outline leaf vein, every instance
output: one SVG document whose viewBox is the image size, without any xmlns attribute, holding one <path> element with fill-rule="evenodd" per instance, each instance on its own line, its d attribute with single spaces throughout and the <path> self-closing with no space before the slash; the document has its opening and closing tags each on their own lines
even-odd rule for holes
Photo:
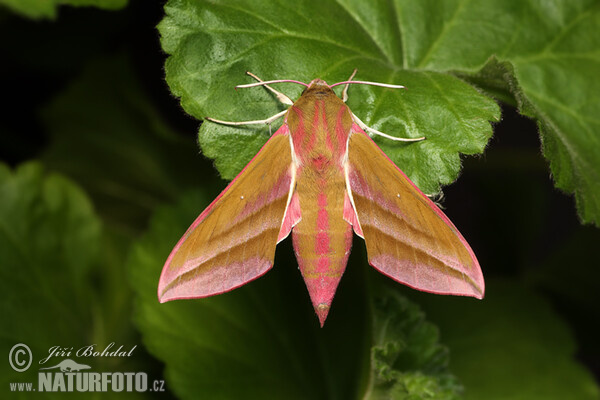
<svg viewBox="0 0 600 400">
<path fill-rule="evenodd" d="M 464 8 L 467 3 L 469 3 L 469 0 L 465 0 L 460 2 L 454 13 L 448 21 L 444 25 L 438 36 L 432 43 L 429 48 L 427 52 L 423 57 L 418 65 L 421 69 L 431 57 L 435 51 L 439 46 L 445 34 L 456 24 L 458 17 Z"/>
</svg>

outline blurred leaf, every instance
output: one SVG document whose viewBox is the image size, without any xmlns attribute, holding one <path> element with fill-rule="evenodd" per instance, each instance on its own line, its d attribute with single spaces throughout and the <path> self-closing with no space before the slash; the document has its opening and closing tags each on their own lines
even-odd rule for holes
<svg viewBox="0 0 600 400">
<path fill-rule="evenodd" d="M 468 78 L 499 98 L 520 106 L 521 112 L 538 120 L 545 156 L 549 159 L 557 187 L 574 194 L 582 221 L 600 223 L 600 136 L 596 134 L 600 127 L 600 81 L 595 77 L 600 63 L 600 4 L 594 0 L 566 0 L 551 2 L 482 0 L 365 2 L 354 0 L 334 2 L 303 0 L 288 8 L 275 1 L 198 1 L 170 0 L 165 7 L 167 15 L 159 26 L 164 50 L 172 56 L 166 62 L 167 81 L 187 112 L 198 118 L 208 115 L 227 120 L 253 120 L 274 114 L 278 109 L 272 96 L 260 89 L 232 90 L 233 85 L 252 81 L 242 73 L 249 69 L 265 79 L 291 78 L 308 81 L 316 77 L 337 81 L 344 80 L 355 67 L 359 69 L 359 78 L 407 85 L 408 91 L 397 91 L 368 87 L 353 88 L 349 102 L 350 108 L 369 125 L 395 135 L 413 137 L 423 135 L 429 139 L 419 144 L 402 145 L 380 139 L 379 143 L 392 159 L 427 193 L 437 192 L 439 183 L 447 184 L 455 180 L 460 167 L 459 154 L 481 153 L 492 131 L 487 121 L 498 121 L 499 111 L 495 104 L 455 76 Z M 230 179 L 266 139 L 265 129 L 232 129 L 206 123 L 200 132 L 200 143 L 204 152 L 215 159 L 222 176 Z M 300 87 L 281 87 L 294 98 L 298 96 Z M 217 147 L 218 139 L 227 143 Z"/>
<path fill-rule="evenodd" d="M 469 85 L 453 76 L 433 71 L 417 71 L 403 69 L 400 35 L 394 21 L 396 15 L 393 5 L 380 3 L 325 2 L 313 0 L 295 2 L 292 8 L 270 1 L 245 2 L 241 1 L 195 2 L 172 0 L 165 7 L 167 15 L 159 26 L 164 50 L 172 56 L 166 62 L 167 81 L 187 112 L 198 118 L 208 115 L 224 120 L 247 120 L 265 118 L 280 110 L 272 95 L 261 88 L 233 90 L 234 84 L 251 82 L 243 71 L 249 70 L 266 79 L 289 78 L 307 81 L 317 77 L 335 81 L 346 80 L 355 67 L 359 70 L 358 78 L 406 85 L 407 91 L 367 87 L 352 87 L 349 106 L 363 121 L 371 126 L 397 136 L 410 137 L 427 136 L 427 141 L 409 145 L 377 139 L 379 143 L 392 159 L 427 193 L 437 193 L 440 183 L 449 184 L 457 177 L 460 167 L 459 153 L 473 154 L 482 152 L 492 132 L 489 120 L 498 121 L 499 106 Z M 229 128 L 214 124 L 202 124 L 199 140 L 203 153 L 216 160 L 216 165 L 223 177 L 231 179 L 267 139 L 268 128 Z M 295 99 L 302 87 L 287 85 L 281 88 Z"/>
<path fill-rule="evenodd" d="M 62 5 L 79 6 L 94 6 L 102 9 L 113 10 L 121 9 L 127 5 L 128 0 L 0 0 L 0 5 L 7 7 L 13 11 L 24 16 L 35 19 L 47 18 L 52 19 L 56 17 L 58 7 Z"/>
<path fill-rule="evenodd" d="M 600 231 L 592 227 L 579 227 L 572 236 L 553 248 L 544 259 L 524 272 L 523 277 L 527 283 L 551 295 L 553 302 L 574 328 L 580 346 L 578 355 L 596 368 L 600 368 L 600 344 L 597 339 L 600 335 L 600 326 L 593 322 L 600 321 L 600 292 L 597 287 L 600 280 L 600 270 L 597 266 L 597 252 L 600 241 Z M 566 265 L 570 266 L 565 270 Z"/>
<path fill-rule="evenodd" d="M 458 399 L 462 389 L 454 377 L 448 373 L 448 350 L 438 343 L 439 333 L 434 325 L 426 321 L 424 313 L 394 290 L 379 291 L 374 303 L 374 344 L 372 348 L 372 367 L 371 386 L 365 399 Z"/>
<path fill-rule="evenodd" d="M 476 301 L 472 299 L 411 293 L 411 297 L 418 299 L 430 319 L 438 325 L 442 333 L 442 340 L 450 349 L 452 356 L 450 365 L 451 369 L 464 385 L 466 399 L 503 399 L 586 400 L 598 399 L 600 392 L 597 384 L 587 370 L 574 359 L 575 343 L 565 324 L 542 297 L 522 287 L 518 283 L 487 280 L 486 297 L 483 301 Z"/>
<path fill-rule="evenodd" d="M 141 89 L 128 60 L 124 55 L 108 60 L 97 60 L 62 94 L 55 99 L 43 112 L 43 119 L 52 134 L 51 143 L 43 158 L 48 166 L 70 176 L 89 192 L 103 217 L 124 230 L 135 230 L 145 226 L 146 218 L 155 206 L 173 198 L 185 188 L 202 183 L 201 159 L 192 140 L 188 140 L 171 131 Z M 212 178 L 204 176 L 204 182 L 214 182 Z"/>
<path fill-rule="evenodd" d="M 16 373 L 6 364 L 2 380 L 5 389 L 9 382 L 33 381 L 40 366 L 37 361 L 48 356 L 50 347 L 57 346 L 76 349 L 94 344 L 103 349 L 111 342 L 125 340 L 129 324 L 113 328 L 106 308 L 108 303 L 99 299 L 95 285 L 98 281 L 93 278 L 94 269 L 98 266 L 102 238 L 99 220 L 93 211 L 91 203 L 81 190 L 68 180 L 56 174 L 45 175 L 39 164 L 30 163 L 19 167 L 14 173 L 0 163 L 0 253 L 1 263 L 0 289 L 3 293 L 0 318 L 5 321 L 1 343 L 2 353 L 8 354 L 11 346 L 23 342 L 31 348 L 34 362 L 26 373 Z M 90 361 L 95 371 L 110 368 L 127 371 L 136 360 L 100 358 Z M 122 302 L 112 310 L 117 313 L 127 311 L 126 302 Z M 46 393 L 46 397 L 65 397 L 60 393 Z M 111 329 L 108 333 L 104 330 L 107 326 Z M 134 344 L 121 342 L 125 346 Z"/>
<path fill-rule="evenodd" d="M 0 197 L 0 207 L 2 230 L 1 254 L 2 264 L 3 309 L 15 314 L 6 319 L 16 321 L 6 328 L 9 337 L 19 331 L 32 336 L 35 343 L 60 341 L 70 337 L 85 337 L 86 322 L 90 317 L 90 310 L 84 302 L 72 301 L 86 297 L 89 287 L 86 279 L 98 254 L 100 235 L 100 224 L 87 197 L 73 184 L 59 175 L 52 174 L 45 178 L 41 166 L 35 164 L 27 164 L 12 173 L 3 166 Z M 45 332 L 45 328 L 52 326 L 52 320 L 60 316 L 69 319 L 73 324 L 56 326 L 64 332 Z M 35 307 L 40 304 L 50 305 L 51 310 Z M 24 330 L 21 325 L 29 325 L 32 329 Z M 30 315 L 37 310 L 39 315 Z M 13 290 L 18 286 L 22 290 Z M 27 316 L 22 310 L 28 310 Z M 54 311 L 54 316 L 47 311 Z"/>
<path fill-rule="evenodd" d="M 600 232 L 594 228 L 583 227 L 574 232 L 572 236 L 554 248 L 540 264 L 525 271 L 524 276 L 527 282 L 544 288 L 567 299 L 567 302 L 574 306 L 587 308 L 586 312 L 597 313 L 593 319 L 600 319 L 600 311 L 596 306 L 600 301 L 600 294 L 597 289 L 600 278 L 600 270 L 592 262 L 597 256 L 597 248 L 600 241 Z M 569 271 L 565 272 L 565 265 L 569 265 Z M 580 279 L 583 275 L 587 279 Z"/>
</svg>

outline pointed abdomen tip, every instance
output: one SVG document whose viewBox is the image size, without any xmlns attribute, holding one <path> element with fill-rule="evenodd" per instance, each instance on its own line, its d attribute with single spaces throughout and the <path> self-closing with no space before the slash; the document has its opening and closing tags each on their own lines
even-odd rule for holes
<svg viewBox="0 0 600 400">
<path fill-rule="evenodd" d="M 320 325 L 322 327 L 323 327 L 326 319 L 327 318 L 330 307 L 328 304 L 322 303 L 317 306 L 315 310 L 319 319 Z"/>
</svg>

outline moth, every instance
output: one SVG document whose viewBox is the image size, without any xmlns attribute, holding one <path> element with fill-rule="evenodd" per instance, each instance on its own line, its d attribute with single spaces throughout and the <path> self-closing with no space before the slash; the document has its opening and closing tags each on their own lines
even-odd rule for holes
<svg viewBox="0 0 600 400">
<path fill-rule="evenodd" d="M 481 299 L 484 294 L 484 280 L 479 264 L 470 246 L 450 220 L 385 154 L 369 136 L 380 135 L 392 140 L 419 141 L 425 138 L 402 139 L 387 135 L 365 125 L 346 105 L 348 84 L 357 83 L 393 88 L 402 86 L 352 80 L 356 70 L 348 80 L 331 85 L 320 79 L 315 79 L 308 84 L 290 80 L 263 81 L 251 74 L 258 82 L 237 87 L 264 86 L 289 108 L 265 120 L 240 122 L 230 122 L 207 118 L 208 121 L 227 125 L 268 124 L 283 116 L 283 124 L 232 182 L 198 217 L 175 246 L 165 263 L 158 285 L 158 301 L 207 297 L 229 291 L 261 276 L 273 266 L 276 245 L 291 233 L 296 257 L 321 327 L 326 320 L 336 289 L 345 270 L 354 232 L 365 240 L 369 264 L 394 280 L 419 290 L 433 293 L 469 296 Z M 293 82 L 307 87 L 296 102 L 268 85 L 279 82 Z M 345 84 L 341 99 L 331 88 Z"/>
</svg>

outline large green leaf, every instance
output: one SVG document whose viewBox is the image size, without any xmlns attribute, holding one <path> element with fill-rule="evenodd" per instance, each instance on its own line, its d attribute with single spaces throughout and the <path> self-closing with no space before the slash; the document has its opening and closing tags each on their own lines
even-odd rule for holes
<svg viewBox="0 0 600 400">
<path fill-rule="evenodd" d="M 5 6 L 17 13 L 27 17 L 37 19 L 44 18 L 48 18 L 52 19 L 56 17 L 57 13 L 57 8 L 62 5 L 81 6 L 95 6 L 103 9 L 114 10 L 120 9 L 127 5 L 128 0 L 0 0 L 0 4 Z"/>
<path fill-rule="evenodd" d="M 373 323 L 368 314 L 369 298 L 365 292 L 366 268 L 362 262 L 354 262 L 352 256 L 339 288 L 330 314 L 324 328 L 320 328 L 305 286 L 286 241 L 276 255 L 274 268 L 262 277 L 228 293 L 203 299 L 158 303 L 157 284 L 162 266 L 175 243 L 206 203 L 203 197 L 195 193 L 183 198 L 176 207 L 160 208 L 151 222 L 150 231 L 134 246 L 129 263 L 131 282 L 137 294 L 136 320 L 148 350 L 166 363 L 167 384 L 180 398 L 236 399 L 348 399 L 363 398 L 367 390 L 372 398 L 402 399 L 425 394 L 425 398 L 452 398 L 458 387 L 447 371 L 447 351 L 439 345 L 437 329 L 426 321 L 418 308 L 399 296 L 382 293 L 375 296 Z M 374 363 L 372 380 L 369 358 L 372 350 Z M 359 250 L 354 253 L 359 260 L 364 259 L 364 252 Z"/>
<path fill-rule="evenodd" d="M 2 386 L 8 392 L 8 382 L 34 382 L 39 368 L 54 365 L 65 357 L 56 356 L 50 365 L 39 365 L 39 361 L 49 355 L 49 348 L 56 346 L 77 349 L 94 344 L 101 350 L 113 341 L 131 349 L 136 343 L 131 341 L 131 325 L 128 321 L 129 311 L 125 281 L 114 282 L 109 277 L 117 265 L 107 266 L 101 263 L 115 257 L 106 254 L 113 252 L 114 246 L 104 246 L 99 218 L 94 213 L 90 201 L 80 189 L 67 179 L 57 174 L 46 175 L 40 165 L 31 163 L 22 166 L 13 172 L 0 163 L 0 289 L 2 296 L 0 307 L 0 318 L 4 321 L 0 343 L 2 353 L 7 355 L 14 344 L 25 343 L 31 350 L 34 359 L 31 366 L 26 372 L 16 373 L 6 362 L 2 376 Z M 92 366 L 93 370 L 125 371 L 134 369 L 137 355 L 134 351 L 132 358 L 77 358 L 74 353 L 71 358 Z M 43 393 L 40 398 L 63 398 L 73 393 Z M 29 398 L 24 391 L 21 398 Z"/>
<path fill-rule="evenodd" d="M 243 72 L 249 70 L 266 79 L 290 78 L 308 81 L 318 76 L 331 82 L 345 79 L 354 67 L 359 69 L 359 78 L 407 85 L 406 92 L 367 87 L 352 88 L 349 103 L 352 110 L 369 125 L 397 136 L 427 136 L 427 141 L 407 145 L 377 139 L 383 150 L 427 193 L 437 192 L 440 183 L 447 184 L 455 180 L 460 167 L 459 154 L 481 153 L 492 132 L 487 120 L 497 121 L 499 112 L 494 103 L 458 77 L 477 84 L 486 92 L 519 105 L 522 113 L 537 119 L 541 132 L 544 154 L 548 159 L 558 187 L 575 194 L 580 215 L 584 222 L 600 221 L 600 147 L 598 134 L 600 109 L 600 82 L 596 77 L 600 60 L 600 6 L 593 0 L 542 2 L 515 0 L 498 2 L 493 0 L 409 1 L 366 2 L 357 0 L 322 1 L 310 0 L 282 3 L 274 0 L 238 1 L 204 1 L 170 0 L 165 7 L 167 15 L 159 26 L 163 47 L 170 56 L 166 63 L 167 81 L 187 112 L 198 118 L 209 116 L 227 120 L 248 120 L 265 118 L 280 109 L 273 97 L 260 88 L 233 91 L 234 84 L 250 82 Z M 201 149 L 215 161 L 224 178 L 232 178 L 266 139 L 267 129 L 232 129 L 205 123 L 199 133 Z M 283 91 L 297 98 L 301 88 L 289 85 L 280 85 Z"/>
<path fill-rule="evenodd" d="M 32 337 L 47 336 L 46 341 L 64 340 L 61 335 L 67 338 L 83 334 L 90 310 L 83 302 L 73 302 L 73 298 L 82 298 L 86 292 L 85 281 L 99 250 L 100 226 L 89 201 L 79 189 L 59 175 L 51 175 L 45 178 L 41 166 L 29 163 L 13 173 L 2 166 L 0 193 L 1 233 L 2 276 L 3 310 L 12 314 L 4 320 L 15 322 L 4 326 L 5 337 L 26 341 L 28 337 L 16 337 L 18 333 Z M 70 320 L 73 324 L 60 326 L 67 330 L 57 332 L 55 337 L 49 332 L 45 332 L 45 327 L 53 326 L 53 320 L 59 316 Z M 35 306 L 39 304 L 49 305 L 53 313 Z M 35 329 L 23 330 L 24 323 Z"/>
<path fill-rule="evenodd" d="M 434 1 L 408 2 L 400 16 L 400 23 L 410 45 L 407 55 L 409 68 L 477 72 L 489 61 L 485 74 L 477 74 L 479 83 L 488 84 L 493 88 L 500 83 L 505 91 L 510 92 L 523 113 L 537 119 L 540 128 L 544 154 L 549 161 L 557 186 L 566 191 L 575 193 L 579 213 L 583 221 L 600 223 L 600 132 L 600 83 L 597 76 L 600 65 L 600 4 L 594 0 L 542 2 L 514 0 L 497 2 L 456 0 L 440 2 Z M 504 68 L 488 68 L 498 64 L 498 60 L 506 63 Z M 429 23 L 423 24 L 426 15 Z"/>
<path fill-rule="evenodd" d="M 442 333 L 442 339 L 451 351 L 451 369 L 465 386 L 465 399 L 484 399 L 563 400 L 592 400 L 600 397 L 600 390 L 590 373 L 574 359 L 576 348 L 571 333 L 565 323 L 553 310 L 545 299 L 515 282 L 488 280 L 485 301 L 478 302 L 463 298 L 434 296 L 412 293 L 426 311 L 429 318 L 438 325 Z"/>
<path fill-rule="evenodd" d="M 403 68 L 401 35 L 397 29 L 392 5 L 348 4 L 344 2 L 300 1 L 288 6 L 270 1 L 196 2 L 175 0 L 169 2 L 165 8 L 167 15 L 159 26 L 163 47 L 171 55 L 166 64 L 167 81 L 188 112 L 200 119 L 207 115 L 224 120 L 246 120 L 266 118 L 280 109 L 273 97 L 261 88 L 233 91 L 234 84 L 250 82 L 244 71 L 249 70 L 266 79 L 291 78 L 306 81 L 320 77 L 332 82 L 347 79 L 354 68 L 358 68 L 360 79 L 402 84 L 409 88 L 405 91 L 367 87 L 352 87 L 349 107 L 366 123 L 375 128 L 397 136 L 409 137 L 428 136 L 426 141 L 409 145 L 377 139 L 389 156 L 427 193 L 437 193 L 440 183 L 447 184 L 455 180 L 460 168 L 459 153 L 472 154 L 482 152 L 492 132 L 489 120 L 499 120 L 499 110 L 494 101 L 480 94 L 476 89 L 453 76 L 435 71 L 418 71 Z M 216 164 L 224 177 L 232 178 L 267 139 L 268 129 L 232 129 L 212 124 L 203 124 L 199 136 L 200 144 L 205 154 L 216 159 Z M 281 84 L 281 89 L 296 99 L 302 87 Z"/>
</svg>

